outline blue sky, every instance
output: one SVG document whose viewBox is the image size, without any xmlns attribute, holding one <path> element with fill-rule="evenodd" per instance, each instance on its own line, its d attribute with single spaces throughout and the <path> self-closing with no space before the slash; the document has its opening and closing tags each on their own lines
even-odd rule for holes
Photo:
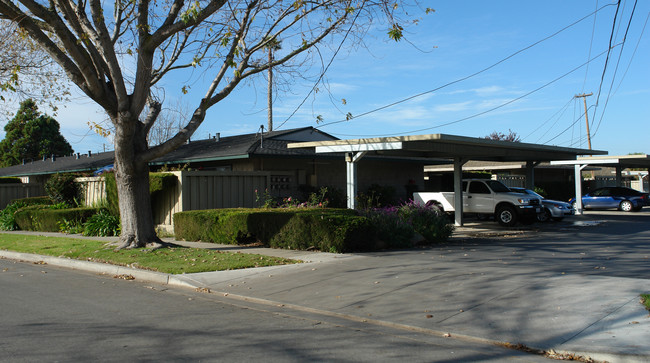
<svg viewBox="0 0 650 363">
<path fill-rule="evenodd" d="M 605 62 L 617 5 L 607 6 L 596 14 L 528 49 L 524 49 L 570 25 L 610 2 L 589 0 L 561 1 L 423 1 L 423 5 L 436 9 L 435 13 L 424 16 L 419 25 L 407 28 L 406 40 L 398 43 L 388 40 L 385 24 L 376 24 L 365 39 L 367 47 L 339 53 L 326 74 L 329 92 L 322 91 L 309 97 L 302 107 L 296 110 L 314 84 L 302 79 L 294 81 L 284 92 L 277 93 L 274 105 L 274 124 L 276 129 L 314 126 L 341 139 L 379 136 L 441 133 L 477 137 L 485 136 L 494 131 L 502 132 L 515 131 L 525 142 L 574 147 L 587 148 L 583 100 L 574 98 L 576 94 L 593 93 L 587 100 L 593 148 L 617 155 L 638 152 L 650 153 L 650 24 L 642 31 L 650 13 L 650 1 L 638 1 L 625 43 L 612 48 L 604 77 Z M 219 132 L 223 136 L 256 132 L 261 124 L 266 125 L 266 87 L 264 78 L 249 82 L 211 109 L 194 138 L 204 138 Z M 88 132 L 87 121 L 102 121 L 103 116 L 91 102 L 78 98 L 59 111 L 57 118 L 61 124 L 63 134 L 78 152 L 111 150 L 110 141 Z M 205 91 L 200 83 L 193 84 L 191 92 L 184 96 L 179 93 L 178 80 L 170 79 L 165 86 L 166 100 L 171 103 L 180 102 L 190 108 Z M 621 1 L 612 44 L 621 44 L 635 1 Z M 347 113 L 357 116 L 424 92 L 423 96 L 343 122 Z M 463 79 L 488 67 L 521 50 L 518 54 L 475 76 Z M 320 114 L 324 121 L 317 125 L 316 118 Z M 327 62 L 332 54 L 323 53 Z M 310 73 L 318 73 L 316 66 Z"/>
</svg>

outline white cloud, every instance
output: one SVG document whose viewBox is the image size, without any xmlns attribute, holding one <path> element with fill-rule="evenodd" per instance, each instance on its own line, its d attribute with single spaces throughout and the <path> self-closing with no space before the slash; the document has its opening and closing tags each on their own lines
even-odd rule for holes
<svg viewBox="0 0 650 363">
<path fill-rule="evenodd" d="M 456 112 L 469 110 L 475 108 L 471 106 L 473 106 L 473 102 L 471 101 L 464 101 L 466 102 L 452 103 L 440 105 L 436 105 L 434 108 L 434 112 Z"/>
</svg>

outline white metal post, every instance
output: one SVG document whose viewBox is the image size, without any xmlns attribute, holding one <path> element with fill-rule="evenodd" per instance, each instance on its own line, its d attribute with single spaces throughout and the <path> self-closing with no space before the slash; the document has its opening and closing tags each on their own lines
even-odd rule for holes
<svg viewBox="0 0 650 363">
<path fill-rule="evenodd" d="M 348 200 L 347 205 L 349 209 L 356 209 L 356 199 L 358 187 L 357 184 L 358 180 L 357 175 L 357 162 L 366 154 L 365 150 L 364 152 L 350 153 L 346 153 L 345 159 L 346 163 L 346 192 Z"/>
<path fill-rule="evenodd" d="M 454 214 L 455 226 L 463 226 L 463 201 L 462 178 L 462 166 L 467 162 L 459 158 L 454 158 L 454 207 L 455 211 Z"/>
<path fill-rule="evenodd" d="M 581 215 L 583 214 L 582 195 L 582 178 L 581 171 L 587 165 L 581 165 L 575 164 L 574 166 L 575 192 L 575 206 L 576 214 Z"/>
</svg>

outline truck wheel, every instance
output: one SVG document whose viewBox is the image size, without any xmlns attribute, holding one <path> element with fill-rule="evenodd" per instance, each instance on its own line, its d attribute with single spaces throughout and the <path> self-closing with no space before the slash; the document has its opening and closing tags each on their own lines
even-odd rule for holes
<svg viewBox="0 0 650 363">
<path fill-rule="evenodd" d="M 506 205 L 507 206 L 502 206 L 497 209 L 496 216 L 498 223 L 504 226 L 508 226 L 509 227 L 514 226 L 517 222 L 517 216 L 516 212 L 514 208 Z"/>
<path fill-rule="evenodd" d="M 441 215 L 444 213 L 442 206 L 434 201 L 428 201 L 424 206 L 434 211 L 436 214 Z"/>
</svg>

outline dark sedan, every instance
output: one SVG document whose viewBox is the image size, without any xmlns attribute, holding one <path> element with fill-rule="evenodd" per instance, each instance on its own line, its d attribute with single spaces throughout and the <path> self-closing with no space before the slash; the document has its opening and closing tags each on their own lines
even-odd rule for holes
<svg viewBox="0 0 650 363">
<path fill-rule="evenodd" d="M 618 209 L 627 212 L 641 210 L 643 206 L 650 205 L 650 201 L 647 193 L 640 192 L 631 188 L 623 187 L 605 187 L 603 188 L 595 189 L 582 197 L 583 208 L 588 209 Z M 575 205 L 575 199 L 572 199 L 568 202 Z"/>
</svg>

